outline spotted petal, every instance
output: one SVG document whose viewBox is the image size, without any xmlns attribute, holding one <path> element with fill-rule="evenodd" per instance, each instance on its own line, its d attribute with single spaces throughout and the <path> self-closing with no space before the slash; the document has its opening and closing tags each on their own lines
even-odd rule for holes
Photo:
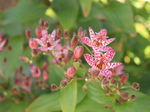
<svg viewBox="0 0 150 112">
<path fill-rule="evenodd" d="M 95 36 L 94 32 L 91 27 L 89 27 L 89 31 L 91 40 L 93 41 L 93 40 Z"/>
<path fill-rule="evenodd" d="M 102 75 L 108 78 L 109 79 L 110 79 L 112 74 L 111 71 L 110 71 L 106 69 L 100 71 Z"/>
<path fill-rule="evenodd" d="M 115 54 L 115 50 L 111 50 L 107 52 L 102 56 L 105 57 L 105 63 L 109 63 L 113 58 Z"/>
<path fill-rule="evenodd" d="M 106 69 L 110 69 L 118 66 L 122 64 L 123 63 L 117 62 L 119 63 L 116 62 L 112 62 L 114 63 L 108 63 L 106 67 Z"/>
<path fill-rule="evenodd" d="M 87 37 L 83 37 L 81 40 L 81 41 L 91 47 L 92 47 L 92 43 L 90 39 Z"/>
<path fill-rule="evenodd" d="M 43 46 L 43 43 L 40 39 L 34 38 L 34 41 L 35 39 L 38 43 L 39 44 L 42 46 Z"/>
<path fill-rule="evenodd" d="M 107 46 L 102 46 L 98 49 L 101 51 L 108 51 L 112 50 L 112 48 Z"/>
<path fill-rule="evenodd" d="M 54 40 L 55 40 L 56 30 L 54 29 L 51 35 L 51 36 L 53 39 Z"/>
<path fill-rule="evenodd" d="M 92 66 L 95 66 L 95 62 L 92 56 L 88 54 L 84 54 L 84 57 L 88 64 Z"/>
<path fill-rule="evenodd" d="M 61 39 L 57 39 L 59 40 L 54 41 L 52 46 L 56 46 L 58 43 L 59 41 L 60 43 Z"/>
<path fill-rule="evenodd" d="M 115 38 L 110 38 L 112 39 L 107 39 L 109 40 L 105 41 L 104 46 L 105 46 L 109 44 L 115 40 Z"/>
<path fill-rule="evenodd" d="M 49 49 L 46 47 L 38 47 L 39 50 L 43 51 L 47 51 Z"/>
</svg>

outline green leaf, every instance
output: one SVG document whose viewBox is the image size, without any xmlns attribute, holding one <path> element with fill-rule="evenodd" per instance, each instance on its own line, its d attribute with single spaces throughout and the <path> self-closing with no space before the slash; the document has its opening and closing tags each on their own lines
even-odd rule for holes
<svg viewBox="0 0 150 112">
<path fill-rule="evenodd" d="M 19 104 L 12 102 L 14 101 L 8 100 L 4 100 L 4 101 L 0 103 L 0 112 L 25 112 L 25 109 L 27 105 L 27 102 L 25 100 L 20 102 L 21 103 L 17 103 Z"/>
<path fill-rule="evenodd" d="M 129 3 L 128 2 L 127 0 L 125 3 L 121 3 L 117 1 L 109 1 L 109 5 L 107 6 L 102 6 L 98 3 L 97 2 L 94 4 L 95 8 L 97 8 L 98 11 L 97 12 L 101 13 L 105 16 L 107 20 L 116 26 L 120 28 L 130 34 L 134 34 L 137 32 L 135 32 L 133 12 L 132 11 Z"/>
<path fill-rule="evenodd" d="M 78 5 L 76 0 L 54 0 L 52 3 L 52 7 L 54 10 L 57 16 L 59 21 L 63 28 L 69 30 L 74 24 L 76 20 L 78 13 Z"/>
<path fill-rule="evenodd" d="M 79 0 L 82 10 L 84 16 L 87 17 L 89 14 L 91 9 L 92 3 L 93 0 Z"/>
<path fill-rule="evenodd" d="M 105 109 L 105 105 L 104 104 L 100 104 L 86 96 L 76 107 L 76 108 L 75 112 L 114 112 L 114 111 L 109 109 Z"/>
<path fill-rule="evenodd" d="M 87 93 L 83 91 L 83 86 L 82 85 L 78 83 L 77 88 L 78 86 L 77 93 L 77 104 L 81 102 L 85 96 L 86 94 Z"/>
<path fill-rule="evenodd" d="M 149 107 L 150 101 L 150 96 L 147 95 L 140 92 L 134 91 L 133 90 L 129 91 L 130 95 L 133 94 L 137 95 L 136 96 L 136 99 L 133 101 L 127 102 L 129 101 L 125 101 L 125 103 L 121 105 L 119 105 L 116 103 L 113 107 L 116 111 L 117 112 L 150 112 L 150 105 Z"/>
<path fill-rule="evenodd" d="M 49 7 L 44 6 L 43 4 L 39 4 L 39 2 L 37 1 L 33 1 L 21 0 L 15 7 L 4 12 L 2 18 L 1 23 L 4 24 L 12 23 L 16 22 L 14 23 L 19 23 L 32 22 L 37 21 L 44 15 L 46 10 Z"/>
<path fill-rule="evenodd" d="M 62 88 L 61 89 L 60 101 L 61 107 L 63 112 L 74 112 L 75 110 L 77 98 L 77 82 L 74 80 L 70 82 L 67 86 L 68 87 Z"/>
<path fill-rule="evenodd" d="M 96 101 L 101 104 L 108 104 L 112 103 L 115 99 L 115 96 L 108 96 L 105 91 L 106 90 L 103 90 L 100 83 L 98 82 L 91 82 L 87 84 L 88 89 L 87 87 L 87 93 L 89 97 L 95 101 Z"/>
<path fill-rule="evenodd" d="M 29 112 L 49 112 L 60 111 L 61 109 L 59 101 L 60 91 L 58 91 L 48 94 L 46 94 L 42 95 L 35 100 L 27 109 Z"/>
</svg>

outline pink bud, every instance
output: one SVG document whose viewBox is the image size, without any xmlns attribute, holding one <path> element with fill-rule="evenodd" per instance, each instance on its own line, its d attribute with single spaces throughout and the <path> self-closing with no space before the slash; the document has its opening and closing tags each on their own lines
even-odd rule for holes
<svg viewBox="0 0 150 112">
<path fill-rule="evenodd" d="M 67 71 L 66 77 L 68 77 L 70 79 L 75 75 L 76 71 L 76 70 L 74 66 L 72 66 L 68 68 Z"/>
<path fill-rule="evenodd" d="M 49 27 L 49 25 L 47 21 L 44 22 L 44 26 L 47 30 Z"/>
<path fill-rule="evenodd" d="M 19 57 L 20 60 L 24 62 L 29 62 L 29 59 L 27 57 L 23 56 Z"/>
<path fill-rule="evenodd" d="M 136 99 L 136 95 L 131 95 L 130 100 L 135 100 Z"/>
<path fill-rule="evenodd" d="M 31 35 L 31 30 L 29 29 L 27 29 L 25 33 L 27 39 L 30 39 Z"/>
<path fill-rule="evenodd" d="M 120 83 L 124 84 L 128 79 L 128 77 L 129 77 L 127 73 L 126 73 L 122 75 L 120 81 Z"/>
<path fill-rule="evenodd" d="M 54 91 L 58 89 L 58 87 L 54 84 L 52 84 L 51 87 L 52 90 Z"/>
<path fill-rule="evenodd" d="M 113 78 L 114 79 L 111 79 L 110 83 L 113 85 L 114 84 L 118 81 L 117 80 Z"/>
<path fill-rule="evenodd" d="M 58 40 L 61 36 L 61 31 L 62 30 L 58 29 L 56 31 L 56 37 Z"/>
<path fill-rule="evenodd" d="M 31 50 L 32 56 L 37 56 L 38 54 L 38 50 L 37 49 L 33 49 Z"/>
<path fill-rule="evenodd" d="M 45 62 L 43 65 L 43 69 L 46 70 L 48 66 L 48 62 Z"/>
<path fill-rule="evenodd" d="M 8 39 L 6 37 L 3 41 L 4 43 L 4 47 L 7 46 L 8 42 Z"/>
<path fill-rule="evenodd" d="M 46 70 L 44 70 L 43 75 L 43 80 L 46 81 L 47 81 L 47 80 L 49 76 L 49 72 Z"/>
<path fill-rule="evenodd" d="M 76 62 L 82 55 L 84 50 L 83 46 L 77 46 L 74 51 L 74 56 L 73 56 Z"/>
<path fill-rule="evenodd" d="M 109 82 L 107 78 L 105 78 L 102 80 L 102 84 L 105 85 L 109 85 Z"/>
<path fill-rule="evenodd" d="M 37 27 L 35 31 L 37 38 L 41 38 L 41 33 L 42 35 L 41 31 L 42 31 L 40 27 Z"/>
<path fill-rule="evenodd" d="M 44 27 L 44 23 L 43 19 L 40 19 L 39 22 L 40 27 L 43 28 Z"/>
<path fill-rule="evenodd" d="M 32 74 L 33 77 L 37 79 L 41 76 L 41 69 L 36 66 L 32 65 L 30 65 L 30 70 Z"/>
<path fill-rule="evenodd" d="M 71 41 L 71 46 L 73 46 L 73 47 L 77 45 L 78 41 L 78 39 L 77 35 L 73 35 L 73 37 Z"/>
<path fill-rule="evenodd" d="M 67 81 L 61 81 L 61 87 L 64 88 L 67 86 Z"/>
<path fill-rule="evenodd" d="M 87 34 L 86 30 L 83 30 L 81 34 L 81 38 L 88 36 L 87 35 Z"/>
<path fill-rule="evenodd" d="M 81 26 L 78 30 L 78 36 L 81 37 L 82 29 L 82 28 Z"/>
<path fill-rule="evenodd" d="M 12 49 L 11 46 L 7 46 L 9 47 L 7 48 L 10 53 Z"/>
<path fill-rule="evenodd" d="M 37 49 L 38 45 L 37 41 L 34 39 L 30 39 L 29 42 L 29 47 L 32 49 Z"/>
<path fill-rule="evenodd" d="M 68 39 L 70 36 L 70 35 L 67 30 L 63 32 L 65 33 L 63 34 L 64 38 Z"/>
<path fill-rule="evenodd" d="M 6 63 L 7 60 L 5 56 L 3 59 L 3 63 Z"/>
<path fill-rule="evenodd" d="M 124 92 L 122 95 L 122 97 L 124 100 L 128 98 L 129 94 L 129 92 Z"/>
<path fill-rule="evenodd" d="M 95 78 L 100 74 L 100 70 L 97 70 L 97 69 L 92 72 L 92 77 Z"/>
</svg>

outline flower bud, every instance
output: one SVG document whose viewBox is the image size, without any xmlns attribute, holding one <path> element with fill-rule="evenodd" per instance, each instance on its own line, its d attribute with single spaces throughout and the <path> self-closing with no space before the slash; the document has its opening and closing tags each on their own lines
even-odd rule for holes
<svg viewBox="0 0 150 112">
<path fill-rule="evenodd" d="M 93 78 L 95 78 L 100 74 L 100 70 L 96 70 L 92 71 L 92 74 L 91 74 Z"/>
<path fill-rule="evenodd" d="M 25 33 L 27 39 L 30 39 L 31 35 L 31 30 L 29 29 L 27 29 Z"/>
<path fill-rule="evenodd" d="M 7 50 L 8 48 L 8 52 L 11 52 L 12 50 L 11 46 L 8 46 Z"/>
<path fill-rule="evenodd" d="M 74 51 L 74 56 L 73 56 L 75 61 L 77 61 L 82 55 L 84 50 L 83 46 L 77 46 Z"/>
<path fill-rule="evenodd" d="M 122 95 L 122 97 L 124 100 L 128 98 L 129 94 L 129 92 L 124 92 Z"/>
<path fill-rule="evenodd" d="M 110 82 L 112 86 L 114 84 L 115 84 L 117 80 L 113 78 L 113 80 L 112 78 Z"/>
<path fill-rule="evenodd" d="M 54 84 L 52 84 L 51 87 L 52 90 L 54 91 L 58 89 L 58 87 Z"/>
<path fill-rule="evenodd" d="M 18 95 L 18 92 L 16 88 L 14 88 L 13 87 L 12 92 L 14 95 Z"/>
<path fill-rule="evenodd" d="M 35 31 L 37 38 L 41 38 L 42 33 L 40 32 L 42 31 L 40 27 L 37 27 Z"/>
<path fill-rule="evenodd" d="M 139 84 L 135 82 L 132 84 L 132 86 L 135 90 L 137 87 L 139 87 Z"/>
<path fill-rule="evenodd" d="M 82 29 L 82 28 L 81 26 L 78 30 L 78 36 L 81 37 Z"/>
<path fill-rule="evenodd" d="M 88 36 L 87 35 L 87 34 L 86 30 L 83 30 L 81 34 L 81 38 Z"/>
<path fill-rule="evenodd" d="M 43 65 L 43 69 L 46 70 L 47 70 L 48 64 L 48 62 L 45 62 Z"/>
<path fill-rule="evenodd" d="M 121 105 L 126 101 L 123 99 L 121 99 L 118 104 Z"/>
<path fill-rule="evenodd" d="M 44 22 L 44 26 L 47 30 L 49 27 L 49 25 L 47 21 Z"/>
<path fill-rule="evenodd" d="M 78 42 L 78 38 L 77 35 L 73 35 L 73 37 L 71 41 L 71 45 L 72 47 L 76 46 Z"/>
<path fill-rule="evenodd" d="M 43 75 L 43 80 L 46 81 L 47 81 L 47 80 L 49 76 L 49 72 L 46 70 L 44 70 Z"/>
<path fill-rule="evenodd" d="M 83 87 L 83 91 L 86 92 L 87 90 L 87 86 L 85 84 Z"/>
<path fill-rule="evenodd" d="M 27 57 L 23 56 L 19 57 L 20 60 L 24 62 L 29 62 L 29 59 Z"/>
<path fill-rule="evenodd" d="M 65 81 L 61 81 L 61 87 L 64 88 L 67 86 L 67 82 Z"/>
<path fill-rule="evenodd" d="M 65 39 L 67 39 L 71 36 L 70 35 L 67 30 L 63 32 L 65 33 L 63 35 Z"/>
<path fill-rule="evenodd" d="M 38 54 L 38 50 L 36 49 L 32 49 L 31 52 L 32 52 L 32 56 L 37 56 Z"/>
<path fill-rule="evenodd" d="M 5 56 L 3 59 L 3 63 L 6 63 L 7 60 Z"/>
<path fill-rule="evenodd" d="M 102 80 L 102 84 L 105 85 L 109 85 L 109 82 L 107 78 L 105 78 Z"/>
<path fill-rule="evenodd" d="M 30 70 L 32 74 L 33 77 L 37 79 L 41 76 L 41 69 L 36 66 L 32 65 L 30 65 Z"/>
<path fill-rule="evenodd" d="M 135 100 L 136 98 L 136 96 L 135 95 L 131 95 L 130 100 Z"/>
<path fill-rule="evenodd" d="M 140 87 L 135 88 L 138 92 L 140 89 Z"/>
<path fill-rule="evenodd" d="M 4 43 L 4 47 L 7 46 L 8 42 L 8 39 L 6 37 L 3 41 Z"/>
<path fill-rule="evenodd" d="M 40 19 L 39 22 L 40 27 L 43 28 L 44 27 L 44 23 L 43 19 Z"/>
<path fill-rule="evenodd" d="M 70 79 L 75 75 L 76 71 L 76 70 L 74 66 L 72 66 L 68 68 L 67 71 L 66 77 L 68 77 Z"/>
<path fill-rule="evenodd" d="M 124 84 L 128 79 L 128 74 L 126 73 L 122 75 L 120 81 L 120 83 Z"/>
<path fill-rule="evenodd" d="M 30 39 L 29 42 L 29 47 L 32 49 L 37 49 L 38 45 L 37 41 L 34 39 Z"/>
<path fill-rule="evenodd" d="M 19 72 L 22 73 L 23 67 L 21 66 L 20 65 Z"/>
<path fill-rule="evenodd" d="M 62 30 L 58 29 L 56 31 L 56 37 L 58 40 L 61 36 L 61 31 Z"/>
</svg>

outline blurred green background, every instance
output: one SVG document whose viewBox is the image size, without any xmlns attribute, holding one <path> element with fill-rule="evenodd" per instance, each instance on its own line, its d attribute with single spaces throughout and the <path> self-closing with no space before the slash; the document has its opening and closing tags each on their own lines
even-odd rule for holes
<svg viewBox="0 0 150 112">
<path fill-rule="evenodd" d="M 91 27 L 95 32 L 99 32 L 101 28 L 106 28 L 108 32 L 108 37 L 115 37 L 116 39 L 110 46 L 117 51 L 113 61 L 122 62 L 125 66 L 124 71 L 129 73 L 129 83 L 138 82 L 140 85 L 140 91 L 150 96 L 150 34 L 150 0 L 48 0 L 0 0 L 0 31 L 4 36 L 9 38 L 9 43 L 12 47 L 12 52 L 8 55 L 5 53 L 0 53 L 0 67 L 2 67 L 3 56 L 6 56 L 8 59 L 8 63 L 5 68 L 7 83 L 13 84 L 14 71 L 21 65 L 24 67 L 24 72 L 30 74 L 29 65 L 21 62 L 20 63 L 19 56 L 24 55 L 30 57 L 30 51 L 28 47 L 28 41 L 25 36 L 25 29 L 30 28 L 32 32 L 32 37 L 36 37 L 35 33 L 35 29 L 38 25 L 38 22 L 40 18 L 49 23 L 49 32 L 56 28 L 59 28 L 63 31 L 68 30 L 72 36 L 72 32 L 77 32 L 78 28 L 81 26 L 88 31 L 88 27 Z M 48 60 L 43 56 L 39 56 L 35 62 L 40 66 L 44 60 Z M 54 78 L 50 79 L 53 83 L 59 84 L 61 78 L 58 77 L 58 81 Z M 91 102 L 90 99 L 87 99 L 82 102 Z M 150 99 L 148 103 L 150 104 Z"/>
</svg>

